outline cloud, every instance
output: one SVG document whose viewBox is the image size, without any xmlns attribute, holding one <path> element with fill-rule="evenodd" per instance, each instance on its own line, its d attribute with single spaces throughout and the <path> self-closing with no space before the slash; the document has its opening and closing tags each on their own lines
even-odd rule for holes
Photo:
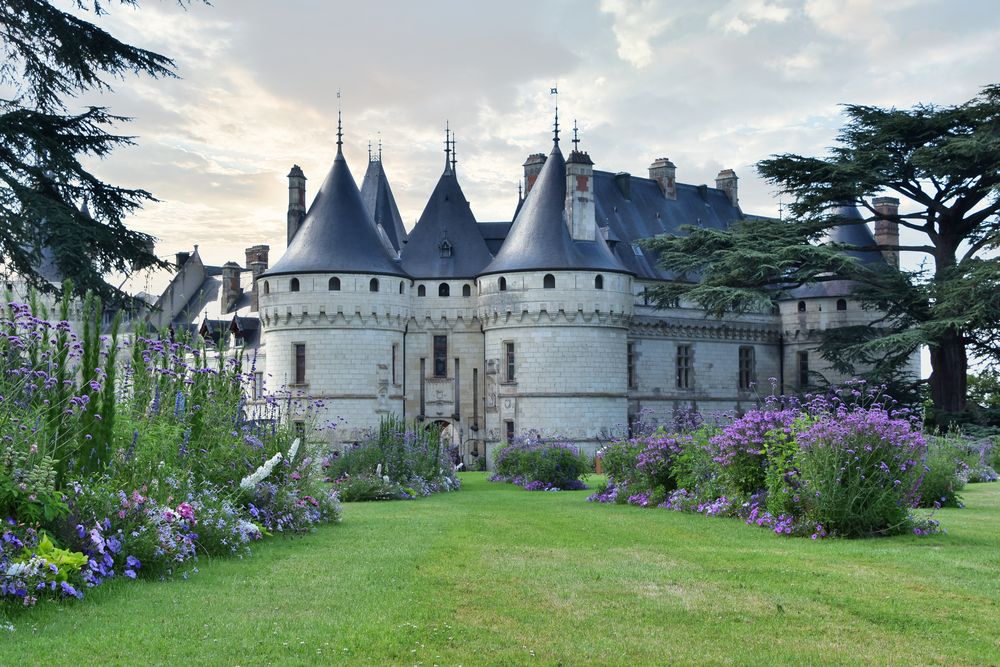
<svg viewBox="0 0 1000 667">
<path fill-rule="evenodd" d="M 618 44 L 617 55 L 637 68 L 644 68 L 651 64 L 653 57 L 653 41 L 661 35 L 674 21 L 674 17 L 667 15 L 663 5 L 655 0 L 601 0 L 600 7 L 601 11 L 612 16 L 612 29 Z"/>
<path fill-rule="evenodd" d="M 735 0 L 730 2 L 722 9 L 712 14 L 709 20 L 710 25 L 720 27 L 726 32 L 731 32 L 745 35 L 762 23 L 784 23 L 792 13 L 790 8 L 779 2 L 770 2 L 766 0 Z"/>
</svg>

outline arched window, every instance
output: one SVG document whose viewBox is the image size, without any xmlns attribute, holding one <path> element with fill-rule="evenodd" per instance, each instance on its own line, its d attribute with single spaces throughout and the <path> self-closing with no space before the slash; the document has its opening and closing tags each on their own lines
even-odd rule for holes
<svg viewBox="0 0 1000 667">
<path fill-rule="evenodd" d="M 377 278 L 372 278 L 369 286 L 370 292 L 379 292 L 379 282 Z"/>
<path fill-rule="evenodd" d="M 341 291 L 341 280 L 337 277 L 330 277 L 328 284 L 328 291 Z"/>
<path fill-rule="evenodd" d="M 507 282 L 505 278 L 506 277 L 501 277 L 498 282 L 498 286 L 500 291 L 506 291 L 507 289 Z"/>
<path fill-rule="evenodd" d="M 300 284 L 298 278 L 292 278 L 290 282 L 290 291 L 294 292 L 298 292 L 300 289 Z"/>
<path fill-rule="evenodd" d="M 603 275 L 598 274 L 595 278 L 595 289 L 604 289 L 604 280 Z"/>
<path fill-rule="evenodd" d="M 797 306 L 798 312 L 806 312 L 806 302 L 804 301 L 799 301 Z"/>
<path fill-rule="evenodd" d="M 399 294 L 404 294 L 404 282 L 402 281 L 400 281 L 399 286 Z"/>
<path fill-rule="evenodd" d="M 269 282 L 264 280 L 263 287 L 264 294 L 269 294 Z"/>
<path fill-rule="evenodd" d="M 425 285 L 419 285 L 418 287 L 418 291 L 417 293 L 418 297 L 422 297 L 426 296 L 426 289 Z"/>
<path fill-rule="evenodd" d="M 462 292 L 463 297 L 467 297 L 471 296 L 471 286 L 467 284 L 463 286 L 463 294 Z"/>
<path fill-rule="evenodd" d="M 554 275 L 550 274 L 546 274 L 543 279 L 543 287 L 546 289 L 551 289 L 555 288 L 555 279 Z"/>
<path fill-rule="evenodd" d="M 837 300 L 836 305 L 836 309 L 839 311 L 847 311 L 847 303 L 845 299 L 842 298 Z"/>
<path fill-rule="evenodd" d="M 439 297 L 446 297 L 450 296 L 450 287 L 448 283 L 439 283 L 438 293 Z"/>
</svg>

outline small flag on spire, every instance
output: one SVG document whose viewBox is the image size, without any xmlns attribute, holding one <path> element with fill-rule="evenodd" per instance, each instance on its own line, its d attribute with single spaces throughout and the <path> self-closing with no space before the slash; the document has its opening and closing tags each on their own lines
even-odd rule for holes
<svg viewBox="0 0 1000 667">
<path fill-rule="evenodd" d="M 550 90 L 550 94 L 558 94 L 558 90 L 556 87 L 552 87 Z"/>
</svg>

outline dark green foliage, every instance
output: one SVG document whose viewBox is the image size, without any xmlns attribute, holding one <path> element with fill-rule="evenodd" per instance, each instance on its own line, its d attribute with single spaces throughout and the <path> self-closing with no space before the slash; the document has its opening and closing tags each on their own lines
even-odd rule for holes
<svg viewBox="0 0 1000 667">
<path fill-rule="evenodd" d="M 854 297 L 865 307 L 885 314 L 870 326 L 831 331 L 820 351 L 843 374 L 869 373 L 869 378 L 896 386 L 917 381 L 900 375 L 900 364 L 922 345 L 930 346 L 933 372 L 929 389 L 939 423 L 947 423 L 966 409 L 967 352 L 996 363 L 1000 358 L 1000 265 L 991 255 L 1000 245 L 1000 85 L 992 85 L 966 103 L 947 108 L 921 104 L 907 111 L 858 105 L 845 105 L 847 120 L 828 156 L 819 158 L 780 154 L 758 164 L 758 172 L 792 200 L 788 220 L 753 219 L 736 222 L 727 230 L 688 228 L 684 237 L 658 237 L 646 243 L 661 253 L 661 266 L 694 280 L 670 283 L 653 290 L 653 296 L 663 305 L 681 296 L 694 301 L 716 316 L 729 312 L 766 311 L 790 287 L 835 280 L 855 281 Z M 822 241 L 830 228 L 845 222 L 830 212 L 840 204 L 856 205 L 868 222 L 883 220 L 898 223 L 905 235 L 920 234 L 913 244 L 850 247 Z M 926 269 L 911 271 L 862 263 L 844 254 L 843 250 L 913 252 L 930 260 Z M 887 193 L 902 200 L 898 215 L 887 218 L 874 210 L 873 198 Z"/>
<path fill-rule="evenodd" d="M 114 148 L 133 143 L 132 138 L 111 132 L 114 125 L 124 119 L 98 107 L 70 110 L 73 98 L 92 90 L 110 90 L 109 78 L 120 79 L 133 72 L 158 78 L 174 76 L 174 63 L 167 57 L 123 43 L 79 15 L 103 15 L 111 3 L 98 0 L 72 0 L 75 15 L 59 9 L 47 0 L 8 0 L 0 5 L 0 85 L 11 92 L 11 99 L 0 99 L 0 250 L 5 268 L 23 276 L 40 289 L 56 289 L 37 272 L 43 247 L 49 251 L 61 275 L 73 279 L 80 294 L 92 291 L 110 300 L 121 301 L 125 296 L 103 279 L 109 271 L 125 272 L 160 263 L 152 253 L 152 236 L 127 229 L 123 220 L 153 196 L 144 190 L 122 188 L 103 182 L 81 164 L 80 157 L 106 157 Z M 137 8 L 139 0 L 118 0 L 119 4 Z M 91 214 L 82 209 L 86 201 Z"/>
</svg>

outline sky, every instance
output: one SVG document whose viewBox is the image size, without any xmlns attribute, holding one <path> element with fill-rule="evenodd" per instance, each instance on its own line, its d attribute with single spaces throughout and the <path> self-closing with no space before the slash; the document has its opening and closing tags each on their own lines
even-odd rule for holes
<svg viewBox="0 0 1000 667">
<path fill-rule="evenodd" d="M 908 107 L 918 103 L 955 104 L 973 97 L 982 86 L 1000 81 L 1000 3 L 992 0 L 615 0 L 338 2 L 325 0 L 214 0 L 212 5 L 146 1 L 137 10 L 113 4 L 96 22 L 120 39 L 173 57 L 178 79 L 127 78 L 113 83 L 113 92 L 79 101 L 98 102 L 134 120 L 120 129 L 138 142 L 92 166 L 98 175 L 116 184 L 147 189 L 159 199 L 127 222 L 158 237 L 157 254 L 166 258 L 197 243 L 207 262 L 243 261 L 243 248 L 260 243 L 270 244 L 272 264 L 284 249 L 288 169 L 298 163 L 308 177 L 307 198 L 310 202 L 336 155 L 337 90 L 343 110 L 345 155 L 359 185 L 366 167 L 369 141 L 381 141 L 384 166 L 407 228 L 415 223 L 442 170 L 445 121 L 456 131 L 459 178 L 478 221 L 510 220 L 526 155 L 550 149 L 555 86 L 564 130 L 578 121 L 581 149 L 589 152 L 598 169 L 643 175 L 654 158 L 670 157 L 680 182 L 712 184 L 721 168 L 737 170 L 741 207 L 750 214 L 777 215 L 779 203 L 771 187 L 756 176 L 752 165 L 775 153 L 823 154 L 834 143 L 845 103 Z"/>
</svg>

